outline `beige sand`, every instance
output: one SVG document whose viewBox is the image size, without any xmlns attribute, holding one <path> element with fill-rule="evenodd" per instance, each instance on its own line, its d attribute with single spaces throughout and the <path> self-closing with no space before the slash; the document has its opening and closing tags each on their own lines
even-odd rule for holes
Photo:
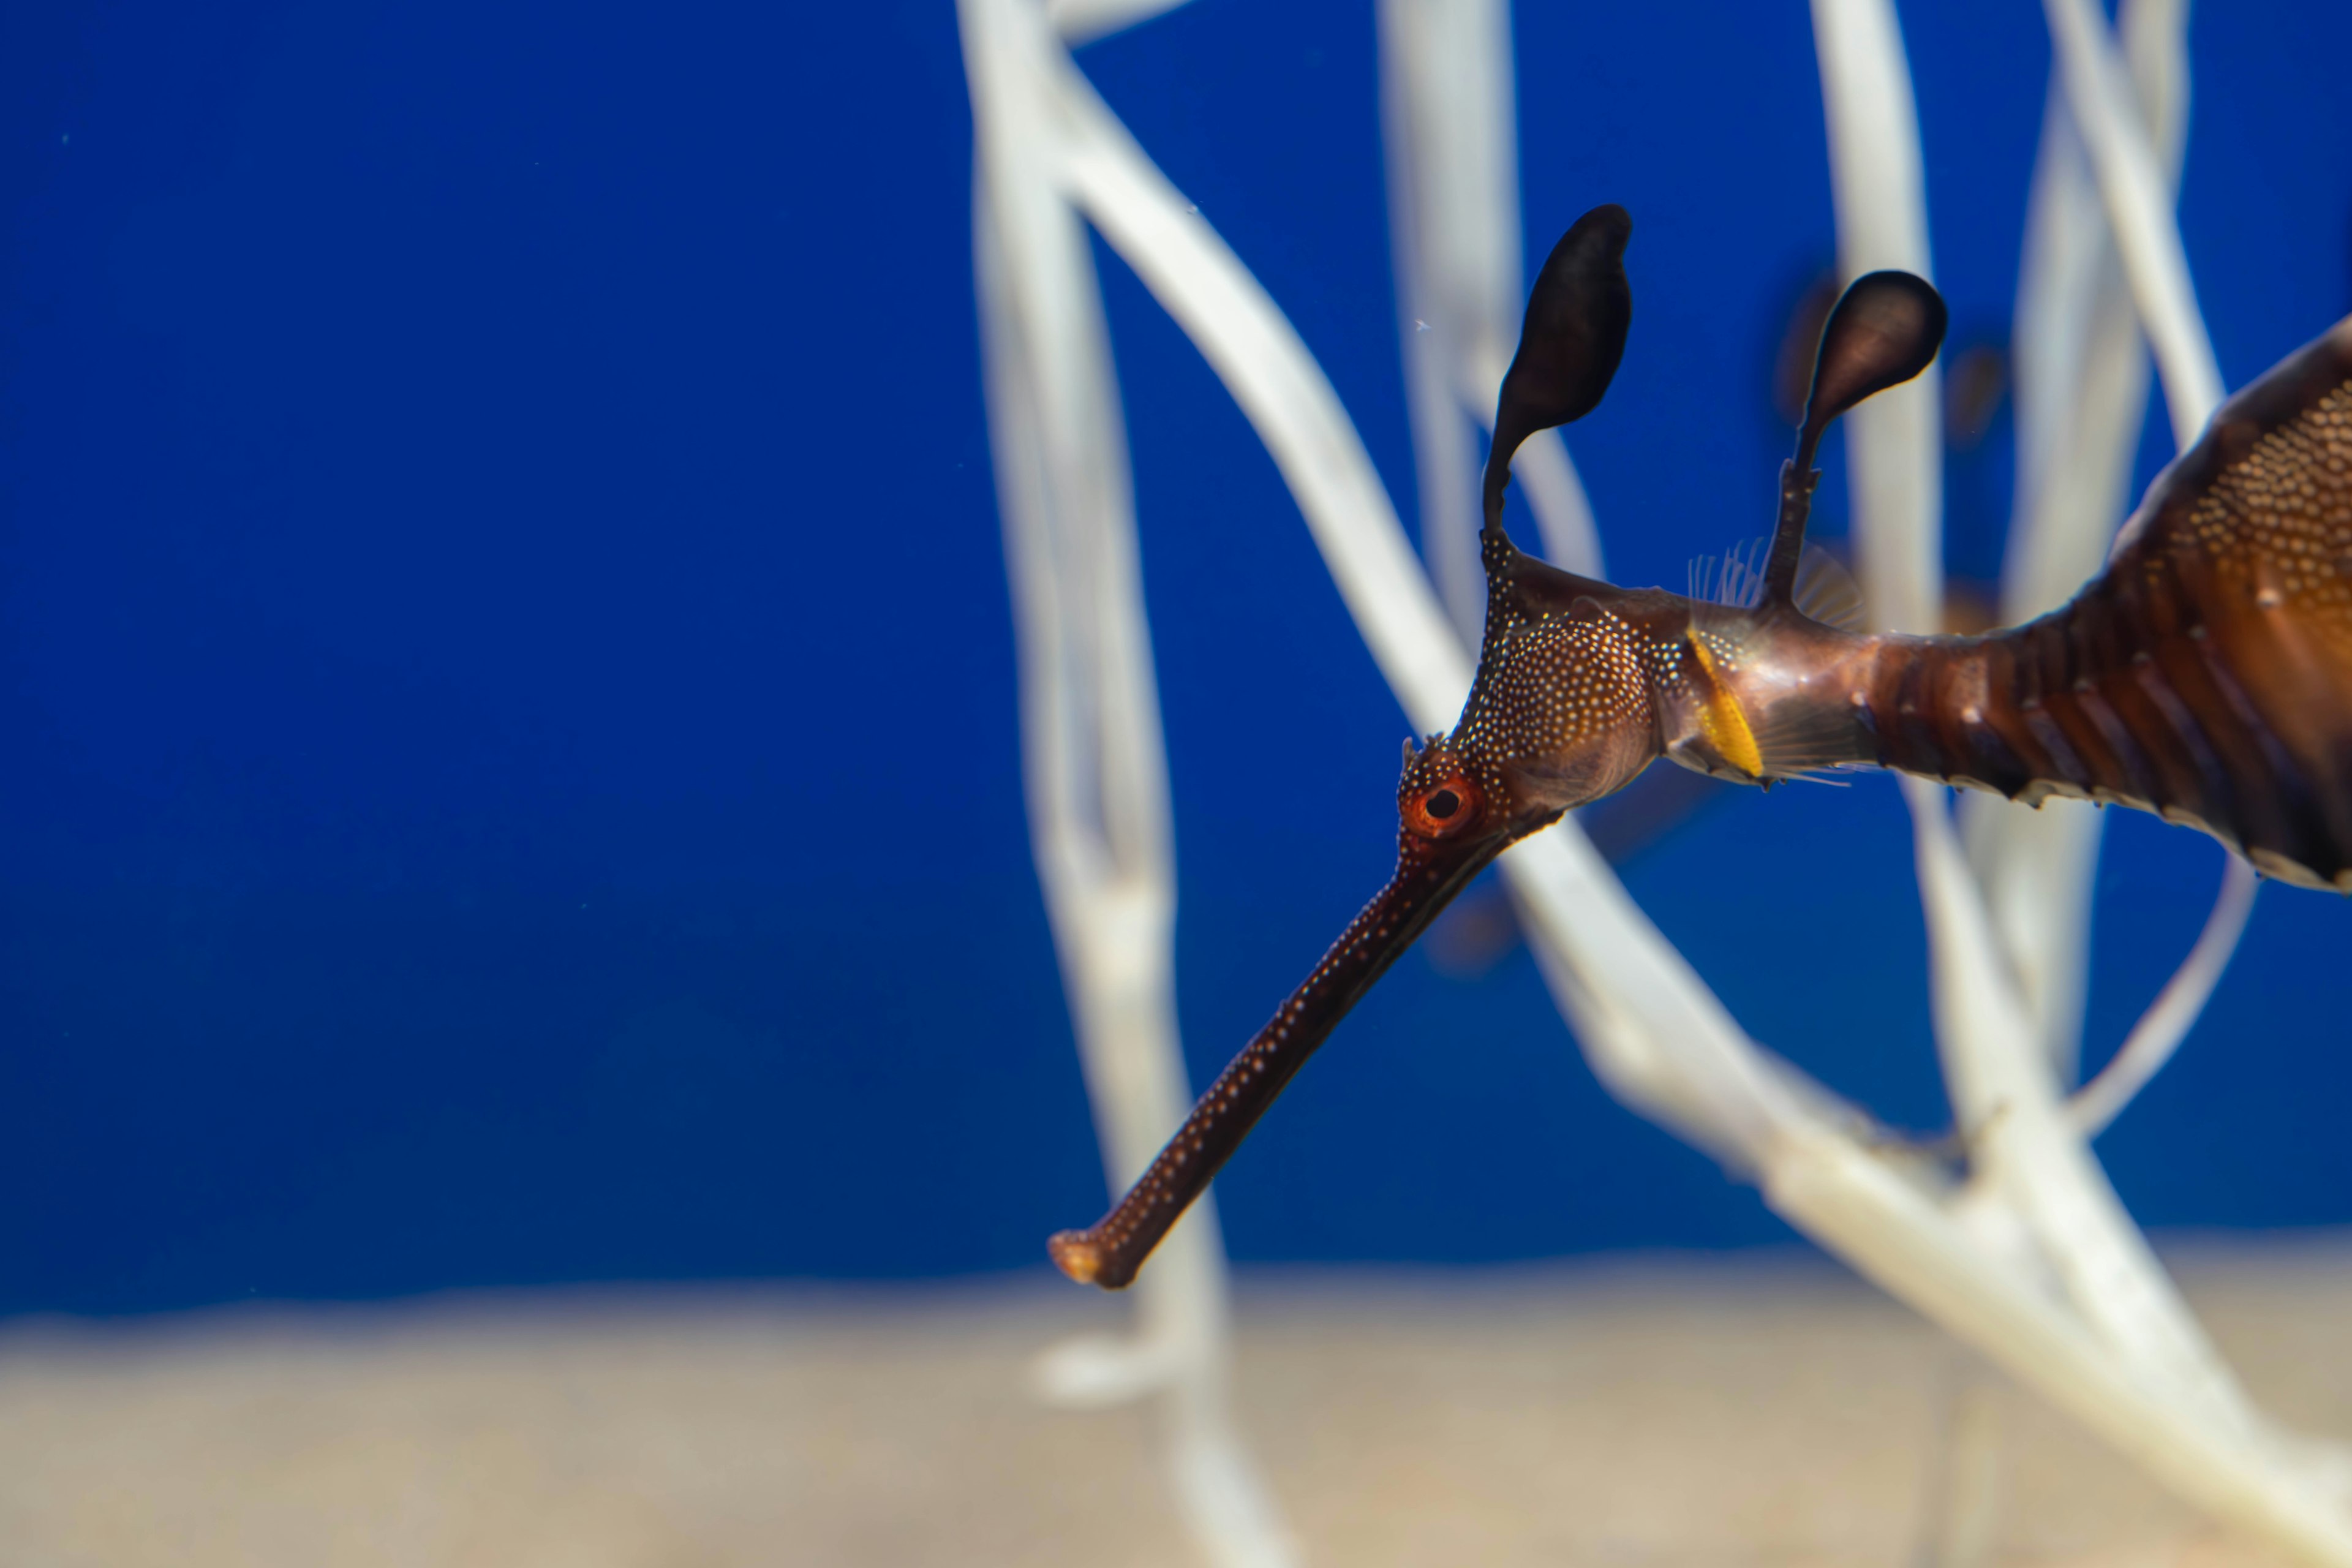
<svg viewBox="0 0 2352 1568">
<path fill-rule="evenodd" d="M 1027 1281 L 915 1291 L 569 1291 L 354 1309 L 250 1309 L 131 1326 L 26 1322 L 0 1332 L 0 1568 L 407 1565 L 695 1568 L 699 1565 L 1192 1564 L 1151 1462 L 1151 1425 L 1138 1410 L 1073 1415 L 1037 1407 L 1024 1394 L 1026 1357 L 1064 1332 L 1110 1321 L 1117 1309 L 1080 1291 Z M 1421 1279 L 1347 1273 L 1259 1280 L 1244 1290 L 1240 1355 L 1246 1425 L 1314 1564 L 1817 1563 L 1914 1568 L 1934 1537 L 1973 1531 L 1986 1562 L 2208 1566 L 2273 1559 L 2173 1503 L 2068 1423 L 2002 1384 L 1896 1307 L 1819 1266 L 1782 1260 L 1622 1264 Z M 2179 1255 L 2180 1274 L 2219 1337 L 2272 1409 L 2306 1427 L 2352 1436 L 2352 1250 L 2341 1246 Z M 1952 1409 L 1990 1444 L 1961 1443 L 1958 1494 L 1990 1501 L 1937 1510 Z"/>
</svg>

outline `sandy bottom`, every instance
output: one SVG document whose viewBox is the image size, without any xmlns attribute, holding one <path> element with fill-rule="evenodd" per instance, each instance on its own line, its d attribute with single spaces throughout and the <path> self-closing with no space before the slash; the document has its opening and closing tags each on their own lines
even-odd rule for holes
<svg viewBox="0 0 2352 1568">
<path fill-rule="evenodd" d="M 392 1564 L 669 1568 L 729 1564 L 1195 1564 L 1160 1483 L 1147 1411 L 1055 1412 L 1025 1394 L 1030 1355 L 1069 1331 L 1117 1322 L 1117 1307 L 1073 1289 L 1024 1280 L 912 1291 L 585 1291 L 445 1299 L 370 1309 L 243 1309 L 123 1326 L 30 1321 L 0 1330 L 0 1563 L 8 1568 Z M 1337 1272 L 1249 1283 L 1240 1307 L 1241 1415 L 1307 1560 L 1318 1564 L 1815 1563 L 1908 1568 L 1937 1560 L 2208 1566 L 2273 1561 L 2260 1546 L 2201 1521 L 2086 1436 L 1879 1297 L 1822 1267 L 1786 1259 L 1623 1264 L 1424 1278 Z M 2174 1255 L 2185 1286 L 2261 1399 L 2297 1426 L 2352 1436 L 2352 1246 Z"/>
</svg>

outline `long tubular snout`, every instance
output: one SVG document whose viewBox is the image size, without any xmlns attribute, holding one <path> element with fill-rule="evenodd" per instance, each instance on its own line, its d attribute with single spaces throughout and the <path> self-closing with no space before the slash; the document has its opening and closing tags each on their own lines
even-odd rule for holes
<svg viewBox="0 0 2352 1568">
<path fill-rule="evenodd" d="M 1201 1097 L 1192 1111 L 1140 1178 L 1108 1214 L 1088 1229 L 1056 1233 L 1047 1244 L 1056 1266 L 1072 1279 L 1115 1290 L 1130 1283 L 1143 1262 L 1236 1149 L 1276 1098 L 1342 1019 L 1435 917 L 1509 841 L 1502 836 L 1486 836 L 1454 844 L 1409 846 L 1401 853 L 1397 874 L 1352 921 L 1314 971 Z"/>
</svg>

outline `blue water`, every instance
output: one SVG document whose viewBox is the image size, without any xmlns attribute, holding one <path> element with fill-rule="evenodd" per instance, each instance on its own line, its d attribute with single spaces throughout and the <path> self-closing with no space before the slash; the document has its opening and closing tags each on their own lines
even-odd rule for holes
<svg viewBox="0 0 2352 1568">
<path fill-rule="evenodd" d="M 16 6 L 0 33 L 0 1310 L 142 1310 L 249 1296 L 343 1297 L 540 1280 L 933 1274 L 1034 1265 L 1044 1233 L 1096 1213 L 1103 1187 L 1024 832 L 1011 652 L 969 286 L 970 124 L 951 7 L 295 3 Z M 1784 311 L 1832 250 L 1817 83 L 1803 9 L 1522 6 L 1523 176 L 1531 251 L 1599 200 L 1633 209 L 1636 326 L 1616 389 L 1573 441 L 1620 578 L 1680 584 L 1686 559 L 1761 531 L 1783 447 L 1764 382 Z M 1195 1079 L 1214 1071 L 1386 871 L 1400 714 L 1362 651 L 1268 459 L 1190 345 L 1106 252 L 1174 778 L 1181 871 L 1181 1002 Z M 1220 1183 L 1226 1233 L 1241 1258 L 1476 1260 L 1784 1238 L 1752 1193 L 1605 1097 L 1517 952 L 1475 981 L 1401 964 Z M 1282 302 L 1333 378 L 1408 516 L 1412 489 L 1393 322 L 1369 7 L 1206 0 L 1082 57 L 1114 107 Z M 1753 1031 L 1907 1126 L 1939 1124 L 1906 834 L 1891 788 L 1725 798 L 1631 861 L 1629 882 Z M 2155 1224 L 2279 1226 L 2352 1221 L 2351 1079 L 2339 1028 L 2352 909 L 2273 889 L 2205 1026 L 2104 1146 L 2127 1200 Z M 2201 10 L 2183 224 L 2226 377 L 2242 382 L 2352 306 L 2352 12 L 2317 5 Z M 2047 58 L 2036 10 L 1904 6 L 1927 142 L 1937 266 L 1961 342 L 2006 330 Z M 2194 934 L 2219 868 L 2211 845 L 2137 818 L 2114 823 L 2101 887 L 2091 1040 L 2108 1049 Z M 2007 424 L 1954 474 L 1954 567 L 1991 573 L 2008 486 Z M 1823 531 L 1843 526 L 1835 453 Z M 2169 450 L 2152 417 L 2143 476 Z"/>
</svg>

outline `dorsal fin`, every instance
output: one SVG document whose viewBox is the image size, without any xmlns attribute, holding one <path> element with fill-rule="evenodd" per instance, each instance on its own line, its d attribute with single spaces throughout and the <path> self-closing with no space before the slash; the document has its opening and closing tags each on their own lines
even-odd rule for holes
<svg viewBox="0 0 2352 1568">
<path fill-rule="evenodd" d="M 1698 725 L 1716 753 L 1754 782 L 1817 776 L 1823 772 L 1866 763 L 1869 755 L 1852 711 L 1843 703 L 1780 700 L 1755 712 L 1743 706 L 1725 673 L 1748 663 L 1755 638 L 1770 634 L 1776 616 L 1758 614 L 1767 590 L 1760 566 L 1769 541 L 1757 540 L 1692 564 L 1690 650 L 1704 678 Z M 1800 560 L 1792 606 L 1812 620 L 1847 633 L 1860 630 L 1862 597 L 1855 581 L 1835 556 L 1810 543 Z"/>
<path fill-rule="evenodd" d="M 1807 543 L 1801 559 L 1792 600 L 1795 608 L 1811 619 L 1842 631 L 1857 632 L 1863 629 L 1863 597 L 1858 584 L 1841 561 L 1817 544 Z M 1697 558 L 1690 567 L 1688 597 L 1696 603 L 1718 605 L 1739 609 L 1753 609 L 1761 605 L 1765 584 L 1762 566 L 1770 541 L 1759 537 L 1722 554 Z"/>
<path fill-rule="evenodd" d="M 1794 606 L 1804 616 L 1837 630 L 1858 633 L 1864 629 L 1863 593 L 1855 578 L 1839 559 L 1822 547 L 1809 544 L 1801 559 L 1793 596 Z"/>
</svg>

